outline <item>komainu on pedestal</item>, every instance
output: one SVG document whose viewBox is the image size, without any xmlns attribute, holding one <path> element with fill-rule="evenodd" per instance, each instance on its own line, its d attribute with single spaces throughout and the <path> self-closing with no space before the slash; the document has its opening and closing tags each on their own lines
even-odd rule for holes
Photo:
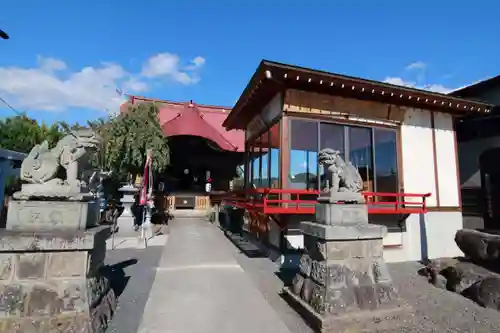
<svg viewBox="0 0 500 333">
<path fill-rule="evenodd" d="M 319 162 L 327 167 L 328 183 L 320 195 L 316 209 L 316 222 L 301 222 L 301 230 L 304 236 L 304 252 L 300 261 L 300 270 L 294 278 L 291 286 L 285 288 L 285 293 L 298 309 L 312 324 L 323 332 L 341 332 L 354 330 L 364 332 L 381 329 L 391 321 L 391 317 L 401 310 L 403 305 L 394 286 L 383 256 L 383 238 L 388 234 L 385 226 L 369 224 L 367 206 L 361 192 L 363 183 L 358 171 L 353 165 L 344 161 L 337 150 L 325 149 L 319 153 Z"/>
<path fill-rule="evenodd" d="M 89 128 L 71 132 L 60 140 L 53 149 L 49 149 L 47 141 L 35 146 L 24 160 L 21 166 L 21 180 L 26 183 L 22 185 L 21 191 L 15 193 L 9 205 L 7 220 L 7 228 L 13 230 L 71 229 L 69 230 L 82 229 L 93 226 L 98 221 L 99 205 L 94 195 L 90 193 L 86 183 L 80 180 L 81 166 L 85 164 L 89 152 L 98 150 L 101 145 L 101 138 Z"/>
<path fill-rule="evenodd" d="M 97 226 L 99 209 L 94 195 L 89 192 L 85 183 L 79 179 L 80 167 L 88 152 L 100 148 L 100 137 L 90 130 L 80 130 L 69 134 L 50 150 L 46 142 L 33 148 L 21 165 L 21 179 L 28 183 L 23 185 L 21 191 L 16 193 L 9 204 L 6 230 L 0 230 L 0 297 L 4 306 L 0 308 L 0 333 L 53 332 L 104 333 L 116 307 L 117 301 L 110 283 L 103 272 L 104 261 L 106 254 L 106 241 L 111 231 L 109 226 Z"/>
</svg>

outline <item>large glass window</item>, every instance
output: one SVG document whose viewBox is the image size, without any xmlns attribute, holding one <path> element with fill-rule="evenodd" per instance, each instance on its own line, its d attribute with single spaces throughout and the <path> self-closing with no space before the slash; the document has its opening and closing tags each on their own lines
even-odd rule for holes
<svg viewBox="0 0 500 333">
<path fill-rule="evenodd" d="M 317 177 L 319 169 L 317 160 L 318 150 L 318 124 L 317 122 L 292 119 L 290 123 L 290 151 L 289 182 L 289 187 L 299 189 L 318 189 Z"/>
<path fill-rule="evenodd" d="M 279 176 L 280 156 L 280 151 L 279 147 L 280 139 L 280 124 L 279 122 L 273 125 L 269 131 L 269 138 L 270 160 L 270 188 L 279 188 L 280 186 Z"/>
<path fill-rule="evenodd" d="M 269 144 L 269 132 L 266 132 L 260 136 L 260 149 L 261 153 L 260 164 L 260 178 L 259 187 L 263 187 L 266 188 L 270 187 L 269 166 L 270 159 Z"/>
<path fill-rule="evenodd" d="M 251 188 L 254 188 L 259 187 L 260 183 L 260 149 L 259 144 L 260 146 L 260 142 L 259 137 L 252 145 L 252 153 L 251 157 L 252 171 L 251 173 L 252 177 L 252 184 Z"/>
<path fill-rule="evenodd" d="M 248 150 L 248 166 L 249 184 L 246 188 L 280 188 L 280 123 L 278 122 L 265 132 L 258 137 L 247 142 Z"/>
<path fill-rule="evenodd" d="M 352 163 L 358 170 L 364 182 L 363 191 L 368 192 L 384 192 L 395 193 L 399 191 L 397 169 L 396 131 L 388 128 L 377 128 L 328 123 L 322 123 L 310 120 L 290 119 L 290 126 L 290 173 L 288 183 L 288 188 L 305 189 L 323 189 L 326 185 L 326 179 L 323 168 L 318 168 L 317 154 L 320 149 L 329 148 L 339 151 L 343 159 Z M 385 201 L 394 201 L 396 197 L 376 198 Z M 316 174 L 320 173 L 320 187 L 317 181 Z"/>
<path fill-rule="evenodd" d="M 320 123 L 320 150 L 323 149 L 328 148 L 336 150 L 340 152 L 341 157 L 345 160 L 345 133 L 346 127 L 342 125 L 326 123 Z M 327 187 L 325 172 L 324 168 L 320 166 L 320 182 L 321 180 L 320 188 L 323 189 Z"/>
<path fill-rule="evenodd" d="M 375 176 L 374 180 L 376 185 L 377 192 L 395 193 L 399 191 L 397 169 L 397 148 L 396 144 L 397 140 L 396 133 L 394 130 L 374 128 L 373 131 L 373 136 L 374 140 L 373 146 L 375 154 Z M 380 201 L 392 201 L 397 198 L 392 197 L 386 197 L 382 198 L 376 198 Z"/>
<path fill-rule="evenodd" d="M 349 160 L 358 170 L 363 180 L 363 191 L 373 192 L 374 188 L 373 179 L 373 157 L 372 151 L 373 147 L 372 142 L 372 129 L 365 127 L 353 127 L 348 128 L 349 136 L 348 134 L 349 150 Z"/>
</svg>

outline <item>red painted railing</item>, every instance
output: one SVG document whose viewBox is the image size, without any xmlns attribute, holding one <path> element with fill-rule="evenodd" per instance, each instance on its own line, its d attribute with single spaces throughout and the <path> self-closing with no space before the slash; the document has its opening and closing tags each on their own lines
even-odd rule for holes
<svg viewBox="0 0 500 333">
<path fill-rule="evenodd" d="M 244 190 L 230 192 L 223 202 L 226 204 L 247 210 L 260 212 L 264 214 L 315 214 L 315 206 L 319 191 L 288 189 L 259 188 L 243 191 Z M 432 194 L 400 193 L 363 192 L 370 214 L 400 214 L 423 213 L 427 213 L 426 199 Z"/>
</svg>

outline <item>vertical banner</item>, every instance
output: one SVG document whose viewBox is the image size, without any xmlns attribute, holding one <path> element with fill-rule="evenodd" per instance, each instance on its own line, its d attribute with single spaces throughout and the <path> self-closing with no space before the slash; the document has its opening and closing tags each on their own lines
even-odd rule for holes
<svg viewBox="0 0 500 333">
<path fill-rule="evenodd" d="M 148 200 L 151 195 L 152 189 L 152 151 L 148 149 L 147 154 L 146 161 L 144 169 L 143 179 L 142 180 L 143 186 L 141 190 L 140 203 L 140 205 L 146 205 Z"/>
</svg>

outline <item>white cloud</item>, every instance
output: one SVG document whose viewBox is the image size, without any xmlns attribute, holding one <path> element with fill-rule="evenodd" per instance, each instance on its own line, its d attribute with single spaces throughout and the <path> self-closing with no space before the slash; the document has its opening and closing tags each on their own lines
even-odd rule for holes
<svg viewBox="0 0 500 333">
<path fill-rule="evenodd" d="M 384 82 L 391 84 L 408 87 L 415 87 L 415 82 L 406 81 L 403 79 L 399 77 L 388 77 L 384 79 Z"/>
<path fill-rule="evenodd" d="M 422 61 L 416 61 L 411 63 L 405 67 L 405 71 L 411 71 L 414 73 L 409 76 L 416 76 L 416 80 L 413 81 L 399 77 L 386 77 L 384 82 L 396 85 L 414 88 L 426 90 L 445 94 L 451 92 L 452 89 L 441 84 L 424 84 L 426 75 L 427 64 Z"/>
<path fill-rule="evenodd" d="M 67 68 L 66 64 L 62 61 L 58 59 L 47 57 L 49 58 L 47 58 L 39 56 L 36 58 L 40 68 L 41 69 L 48 72 L 60 71 L 63 70 Z"/>
<path fill-rule="evenodd" d="M 203 57 L 199 56 L 191 60 L 189 65 L 182 67 L 181 60 L 177 55 L 169 53 L 160 53 L 150 58 L 144 63 L 141 74 L 146 77 L 151 78 L 168 78 L 186 85 L 196 83 L 200 81 L 197 71 L 205 64 L 205 60 Z"/>
<path fill-rule="evenodd" d="M 140 78 L 134 77 L 136 78 L 132 77 L 131 78 L 124 82 L 122 86 L 126 93 L 127 92 L 131 91 L 136 92 L 146 92 L 149 88 L 148 84 L 145 82 L 140 80 Z"/>
<path fill-rule="evenodd" d="M 413 88 L 421 89 L 436 92 L 445 94 L 451 92 L 453 89 L 444 86 L 440 84 L 435 84 L 417 85 L 416 82 L 408 81 L 405 80 L 399 77 L 388 77 L 383 81 L 391 84 L 398 85 Z"/>
<path fill-rule="evenodd" d="M 423 61 L 417 61 L 410 64 L 406 67 L 406 70 L 425 70 L 427 66 Z"/>
<path fill-rule="evenodd" d="M 205 64 L 205 58 L 197 57 L 190 61 L 191 69 L 180 69 L 181 59 L 176 54 L 165 53 L 155 55 L 147 60 L 141 73 L 137 74 L 131 73 L 116 63 L 102 63 L 97 66 L 88 66 L 75 71 L 71 70 L 63 60 L 54 58 L 38 56 L 37 61 L 38 66 L 33 68 L 17 67 L 0 67 L 0 96 L 6 100 L 18 110 L 63 111 L 73 108 L 80 108 L 111 112 L 115 111 L 123 101 L 123 97 L 117 93 L 117 88 L 127 93 L 136 93 L 148 91 L 150 78 L 167 78 L 182 84 L 193 84 L 199 81 L 199 69 Z"/>
</svg>

